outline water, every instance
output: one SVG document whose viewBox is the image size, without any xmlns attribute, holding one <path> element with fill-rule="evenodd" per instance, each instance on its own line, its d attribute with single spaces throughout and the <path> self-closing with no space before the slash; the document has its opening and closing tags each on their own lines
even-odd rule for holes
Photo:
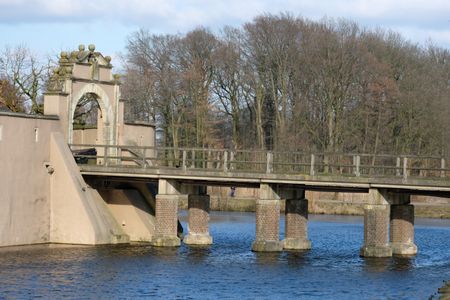
<svg viewBox="0 0 450 300">
<path fill-rule="evenodd" d="M 90 247 L 68 246 L 32 246 L 0 249 L 0 298 L 87 298 L 104 299 L 108 298 L 205 299 L 428 299 L 442 284 L 443 280 L 450 280 L 450 220 L 416 220 L 416 242 L 420 252 L 415 258 L 364 259 L 357 256 L 363 240 L 362 217 L 310 216 L 309 231 L 314 249 L 303 253 L 254 253 L 250 251 L 255 229 L 253 213 L 212 213 L 210 228 L 215 244 L 208 248 L 198 248 L 185 246 L 175 249 L 159 249 L 144 244 Z"/>
</svg>

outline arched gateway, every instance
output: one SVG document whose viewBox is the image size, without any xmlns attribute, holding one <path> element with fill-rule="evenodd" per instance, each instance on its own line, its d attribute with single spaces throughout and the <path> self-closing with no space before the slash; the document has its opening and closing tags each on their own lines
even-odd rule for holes
<svg viewBox="0 0 450 300">
<path fill-rule="evenodd" d="M 65 137 L 68 143 L 80 142 L 85 143 L 112 145 L 116 145 L 119 141 L 119 125 L 123 124 L 123 104 L 119 102 L 120 95 L 119 82 L 119 76 L 112 74 L 111 58 L 95 51 L 95 45 L 90 45 L 86 51 L 84 45 L 80 45 L 78 51 L 74 51 L 70 53 L 65 52 L 61 52 L 59 62 L 59 67 L 55 69 L 53 74 L 50 79 L 47 91 L 44 97 L 44 113 L 47 115 L 55 115 L 59 116 Z M 99 104 L 94 106 L 100 110 L 98 114 L 95 128 L 89 134 L 77 132 L 79 128 L 73 128 L 77 124 L 75 118 L 75 114 L 81 103 L 88 98 L 92 98 Z"/>
</svg>

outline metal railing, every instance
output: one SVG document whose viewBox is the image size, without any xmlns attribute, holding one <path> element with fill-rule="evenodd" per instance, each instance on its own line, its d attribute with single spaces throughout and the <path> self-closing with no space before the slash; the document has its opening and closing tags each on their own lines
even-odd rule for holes
<svg viewBox="0 0 450 300">
<path fill-rule="evenodd" d="M 78 163 L 101 165 L 107 167 L 113 166 L 128 168 L 178 168 L 184 171 L 189 170 L 199 170 L 221 172 L 241 172 L 275 174 L 288 174 L 318 176 L 377 177 L 423 178 L 436 179 L 449 177 L 450 171 L 448 164 L 450 160 L 443 157 L 404 155 L 384 155 L 362 154 L 328 153 L 276 152 L 256 150 L 240 150 L 218 149 L 154 147 L 119 145 L 101 145 L 69 144 Z M 95 154 L 83 154 L 82 149 L 95 149 Z"/>
</svg>

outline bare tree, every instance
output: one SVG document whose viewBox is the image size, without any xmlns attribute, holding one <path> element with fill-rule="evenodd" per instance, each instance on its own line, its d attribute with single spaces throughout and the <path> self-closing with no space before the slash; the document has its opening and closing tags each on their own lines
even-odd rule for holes
<svg viewBox="0 0 450 300">
<path fill-rule="evenodd" d="M 49 62 L 43 64 L 39 62 L 36 56 L 29 49 L 24 46 L 18 46 L 14 48 L 6 47 L 0 55 L 0 74 L 13 85 L 17 93 L 17 97 L 23 99 L 30 112 L 36 114 L 43 114 L 43 110 L 42 95 L 45 84 L 49 74 L 50 66 Z"/>
</svg>

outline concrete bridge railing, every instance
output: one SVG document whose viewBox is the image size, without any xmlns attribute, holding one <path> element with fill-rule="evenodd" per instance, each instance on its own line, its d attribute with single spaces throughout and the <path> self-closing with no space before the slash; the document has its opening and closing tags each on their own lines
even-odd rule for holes
<svg viewBox="0 0 450 300">
<path fill-rule="evenodd" d="M 301 174 L 313 176 L 318 175 L 333 175 L 349 177 L 391 177 L 407 179 L 412 178 L 437 179 L 448 178 L 450 173 L 448 163 L 449 159 L 441 157 L 405 155 L 356 154 L 352 153 L 314 153 L 292 152 L 278 152 L 255 150 L 235 150 L 223 149 L 148 147 L 139 146 L 70 144 L 70 147 L 79 163 L 88 163 L 107 166 L 122 166 L 140 168 L 179 168 L 183 170 L 205 170 L 225 172 L 244 172 L 274 174 Z M 89 152 L 79 151 L 89 148 L 97 150 Z"/>
</svg>

